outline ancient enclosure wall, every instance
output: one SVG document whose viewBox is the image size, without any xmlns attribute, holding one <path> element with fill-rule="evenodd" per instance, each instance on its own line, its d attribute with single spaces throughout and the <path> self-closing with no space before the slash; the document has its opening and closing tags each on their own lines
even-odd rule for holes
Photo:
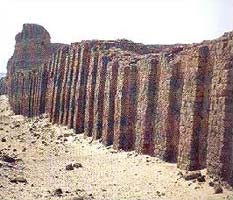
<svg viewBox="0 0 233 200">
<path fill-rule="evenodd" d="M 15 40 L 16 41 L 15 48 L 13 55 L 8 61 L 6 82 L 9 98 L 13 109 L 16 114 L 23 114 L 30 117 L 38 114 L 37 109 L 37 101 L 39 101 L 39 96 L 36 96 L 40 85 L 39 81 L 41 69 L 42 64 L 47 62 L 52 54 L 59 48 L 65 45 L 61 44 L 56 44 L 50 43 L 50 36 L 48 32 L 42 26 L 34 24 L 24 24 L 21 32 L 16 35 Z"/>
<path fill-rule="evenodd" d="M 15 113 L 31 117 L 47 113 L 51 122 L 67 126 L 74 129 L 76 133 L 84 133 L 85 137 L 90 137 L 101 140 L 105 146 L 113 145 L 113 148 L 127 151 L 134 150 L 140 153 L 159 157 L 164 160 L 171 162 L 176 162 L 179 168 L 189 170 L 196 170 L 207 168 L 208 173 L 232 184 L 233 172 L 233 139 L 232 135 L 233 125 L 232 119 L 233 115 L 233 85 L 232 81 L 233 71 L 233 34 L 229 33 L 218 39 L 197 44 L 181 46 L 169 46 L 157 48 L 123 40 L 109 41 L 101 41 L 95 40 L 63 45 L 36 69 L 24 70 L 14 64 L 14 55 L 8 62 L 7 91 L 11 105 Z M 19 52 L 21 47 L 17 47 Z"/>
<path fill-rule="evenodd" d="M 6 94 L 7 90 L 6 79 L 7 78 L 3 77 L 1 78 L 0 79 L 0 95 Z"/>
</svg>

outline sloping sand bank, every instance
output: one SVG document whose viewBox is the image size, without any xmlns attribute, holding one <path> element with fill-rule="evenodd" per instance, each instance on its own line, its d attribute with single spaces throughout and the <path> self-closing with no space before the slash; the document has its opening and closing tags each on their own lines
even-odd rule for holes
<svg viewBox="0 0 233 200">
<path fill-rule="evenodd" d="M 143 200 L 166 199 L 173 200 L 188 199 L 192 200 L 197 199 L 233 199 L 233 192 L 223 188 L 223 193 L 219 194 L 214 194 L 214 188 L 208 185 L 211 180 L 206 179 L 205 183 L 194 180 L 187 181 L 182 178 L 181 173 L 176 167 L 176 164 L 166 163 L 158 159 L 144 155 L 138 155 L 134 152 L 117 152 L 110 148 L 105 147 L 97 141 L 92 141 L 89 139 L 84 139 L 82 135 L 75 135 L 72 130 L 49 123 L 45 115 L 34 119 L 28 119 L 21 116 L 14 115 L 9 106 L 8 101 L 6 96 L 0 96 L 0 199 L 5 200 L 15 199 L 20 200 L 48 199 L 85 200 L 93 199 L 98 200 Z M 204 170 L 201 174 L 205 174 Z"/>
</svg>

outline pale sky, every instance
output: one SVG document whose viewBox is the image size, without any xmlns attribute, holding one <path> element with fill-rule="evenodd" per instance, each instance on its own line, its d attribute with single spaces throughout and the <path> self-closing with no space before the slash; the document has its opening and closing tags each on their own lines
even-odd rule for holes
<svg viewBox="0 0 233 200">
<path fill-rule="evenodd" d="M 0 23 L 1 27 L 0 48 L 0 72 L 6 72 L 6 67 L 7 61 L 13 53 L 15 42 L 15 35 L 22 30 L 23 23 L 36 23 L 45 27 L 50 33 L 52 42 L 69 43 L 87 39 L 119 39 L 123 38 L 147 44 L 193 43 L 208 39 L 213 39 L 220 36 L 225 32 L 233 30 L 233 0 L 0 0 Z"/>
</svg>

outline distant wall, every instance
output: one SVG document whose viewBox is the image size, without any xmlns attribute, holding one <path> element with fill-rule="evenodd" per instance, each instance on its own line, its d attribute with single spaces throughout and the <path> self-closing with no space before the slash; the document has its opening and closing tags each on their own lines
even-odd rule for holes
<svg viewBox="0 0 233 200">
<path fill-rule="evenodd" d="M 3 95 L 7 93 L 7 90 L 6 79 L 7 78 L 4 77 L 0 78 L 0 95 Z"/>
<path fill-rule="evenodd" d="M 11 105 L 17 115 L 21 113 L 28 116 L 35 116 L 34 105 L 35 105 L 34 101 L 38 101 L 36 100 L 35 93 L 39 85 L 39 75 L 41 69 L 41 65 L 49 60 L 52 54 L 59 48 L 65 45 L 63 44 L 54 44 L 50 43 L 50 36 L 46 29 L 40 25 L 34 24 L 24 24 L 21 32 L 16 35 L 15 40 L 16 41 L 15 48 L 13 56 L 9 60 L 7 66 L 7 74 L 6 81 L 9 98 Z"/>
</svg>

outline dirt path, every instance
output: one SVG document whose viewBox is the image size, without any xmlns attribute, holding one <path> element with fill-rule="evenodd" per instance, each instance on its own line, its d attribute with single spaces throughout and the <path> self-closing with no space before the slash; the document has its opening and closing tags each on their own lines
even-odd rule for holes
<svg viewBox="0 0 233 200">
<path fill-rule="evenodd" d="M 14 115 L 10 109 L 6 96 L 0 96 L 0 199 L 7 200 L 15 199 L 19 200 L 50 199 L 87 200 L 91 199 L 102 200 L 141 200 L 164 199 L 174 200 L 183 199 L 233 199 L 233 193 L 225 189 L 222 194 L 214 194 L 214 188 L 209 186 L 209 179 L 202 183 L 195 180 L 185 181 L 180 175 L 180 173 L 175 164 L 165 163 L 157 158 L 153 158 L 145 155 L 138 155 L 134 152 L 120 152 L 116 153 L 112 148 L 107 148 L 103 146 L 97 141 L 92 141 L 89 139 L 83 139 L 83 135 L 76 135 L 65 127 L 61 127 L 51 124 L 45 116 L 32 119 L 28 119 L 18 115 Z"/>
</svg>

